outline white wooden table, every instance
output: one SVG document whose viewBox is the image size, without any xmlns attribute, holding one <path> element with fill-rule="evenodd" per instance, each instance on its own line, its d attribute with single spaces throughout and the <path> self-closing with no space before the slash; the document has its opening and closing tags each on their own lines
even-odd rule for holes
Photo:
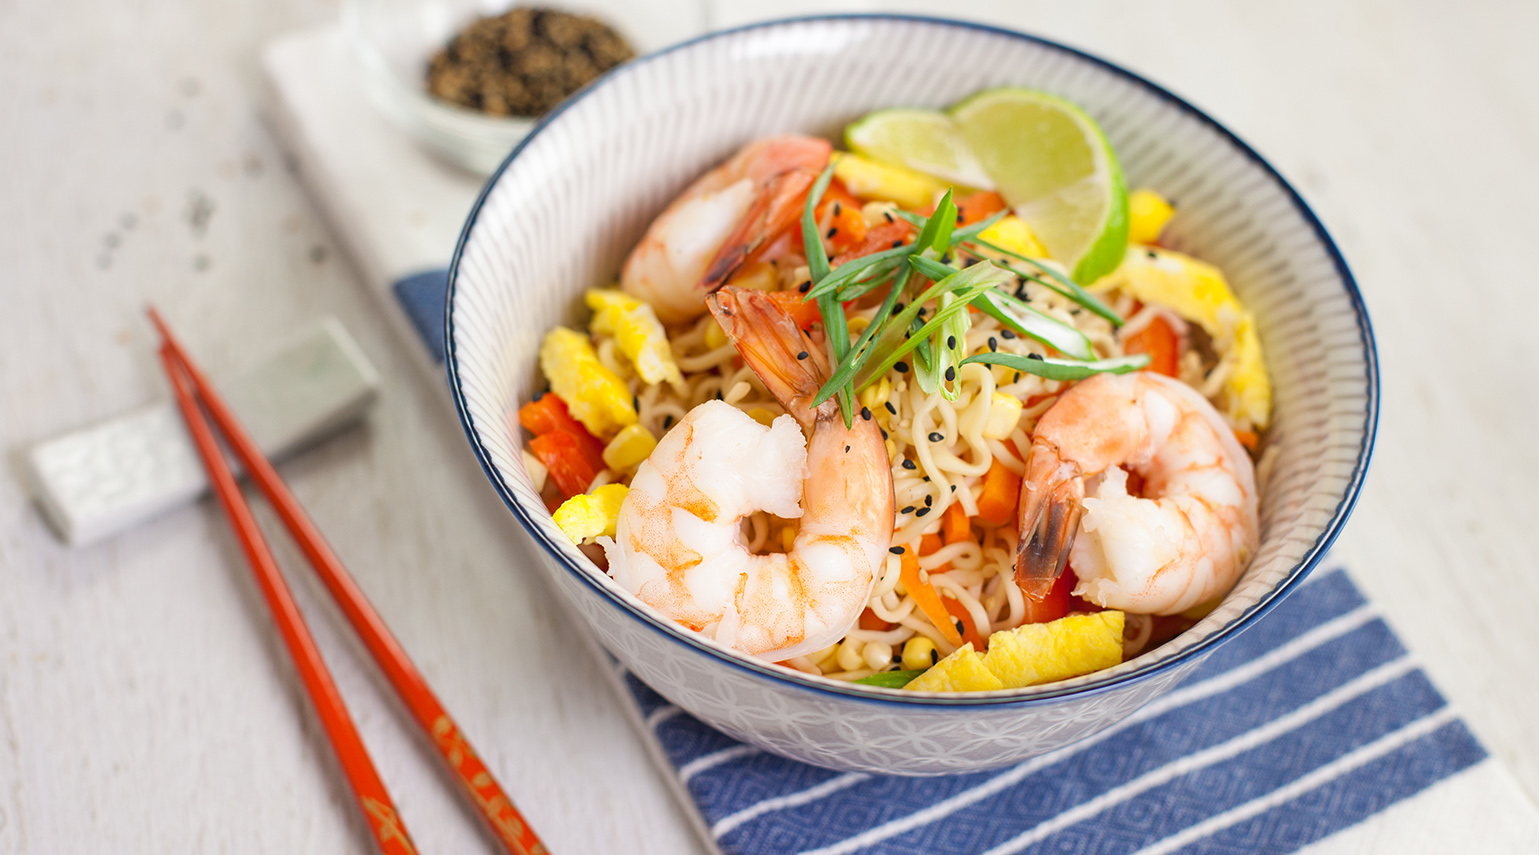
<svg viewBox="0 0 1540 855">
<path fill-rule="evenodd" d="M 303 1 L 138 5 L 58 1 L 0 3 L 0 443 L 9 451 L 165 394 L 141 307 L 156 302 L 213 372 L 246 364 L 286 332 L 325 312 L 341 318 L 385 375 L 384 397 L 368 425 L 285 465 L 282 471 L 474 742 L 557 854 L 700 850 L 574 634 L 522 562 L 521 537 L 481 475 L 458 428 L 363 291 L 258 117 L 257 47 L 269 37 L 335 16 L 332 4 Z M 1478 16 L 1451 3 L 1139 4 L 982 1 L 944 3 L 946 13 L 1025 28 L 1117 60 L 1163 83 L 1220 118 L 1295 181 L 1341 244 L 1371 307 L 1383 362 L 1384 406 L 1376 463 L 1337 552 L 1499 761 L 1483 773 L 1517 776 L 1531 823 L 1537 773 L 1536 7 L 1522 2 L 1484 3 Z M 261 603 L 216 507 L 204 502 L 90 549 L 61 547 L 9 476 L 0 487 L 0 852 L 368 852 L 367 838 Z M 290 574 L 360 727 L 423 852 L 492 852 L 308 577 Z M 828 3 L 692 3 L 714 27 Z M 1360 834 L 1336 848 L 1392 844 Z M 883 4 L 922 13 L 944 4 Z M 212 206 L 202 228 L 192 209 Z"/>
</svg>

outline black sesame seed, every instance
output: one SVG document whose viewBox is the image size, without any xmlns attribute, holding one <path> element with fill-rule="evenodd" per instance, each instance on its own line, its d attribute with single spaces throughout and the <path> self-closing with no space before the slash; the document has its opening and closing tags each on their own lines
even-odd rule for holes
<svg viewBox="0 0 1540 855">
<path fill-rule="evenodd" d="M 909 365 L 903 361 L 898 361 L 894 363 L 893 368 L 902 374 L 909 372 Z"/>
<path fill-rule="evenodd" d="M 546 393 L 547 392 L 542 391 L 536 393 L 531 401 L 537 403 L 542 400 Z"/>
<path fill-rule="evenodd" d="M 1147 250 L 1146 253 L 1150 259 L 1155 259 L 1159 257 L 1156 252 L 1152 250 Z"/>
<path fill-rule="evenodd" d="M 932 442 L 942 442 L 945 438 L 943 433 L 935 431 L 928 433 L 928 439 Z"/>
<path fill-rule="evenodd" d="M 950 264 L 952 260 L 950 254 L 943 254 L 939 259 L 942 264 Z"/>
<path fill-rule="evenodd" d="M 797 290 L 801 293 L 807 293 L 810 289 L 812 284 L 810 280 L 806 280 L 797 286 Z"/>
<path fill-rule="evenodd" d="M 911 459 L 905 458 L 901 465 L 907 470 L 914 471 L 917 467 L 915 462 Z"/>
<path fill-rule="evenodd" d="M 637 395 L 633 395 L 633 410 L 640 410 L 639 399 Z"/>
<path fill-rule="evenodd" d="M 931 477 L 927 475 L 923 476 L 922 475 L 922 480 L 926 482 L 931 482 Z"/>
<path fill-rule="evenodd" d="M 720 389 L 715 394 L 715 399 L 721 401 L 719 400 L 723 400 L 723 395 Z"/>
<path fill-rule="evenodd" d="M 871 413 L 869 408 L 863 406 L 861 412 L 861 416 L 863 420 L 871 420 Z"/>
<path fill-rule="evenodd" d="M 906 549 L 902 546 L 892 546 L 888 551 L 892 554 L 898 555 L 902 555 Z"/>
<path fill-rule="evenodd" d="M 960 224 L 964 223 L 964 216 L 963 212 L 959 210 L 956 214 L 956 222 Z"/>
<path fill-rule="evenodd" d="M 997 339 L 994 337 L 988 337 L 987 344 L 991 352 L 997 352 L 999 347 Z"/>
<path fill-rule="evenodd" d="M 947 347 L 951 349 L 956 349 L 956 339 L 954 335 L 949 335 L 947 341 Z"/>
<path fill-rule="evenodd" d="M 1027 358 L 1041 361 L 1043 358 L 1040 354 L 1034 353 L 1027 354 Z"/>
<path fill-rule="evenodd" d="M 801 351 L 795 356 L 799 360 L 805 360 L 809 357 L 809 353 L 806 351 Z"/>
<path fill-rule="evenodd" d="M 933 498 L 929 493 L 924 498 L 924 504 L 928 507 L 932 506 L 933 502 Z"/>
<path fill-rule="evenodd" d="M 1072 308 L 1069 312 L 1073 315 L 1077 315 L 1081 314 L 1082 310 L 1078 308 Z"/>
<path fill-rule="evenodd" d="M 851 448 L 851 446 L 850 445 L 846 445 L 844 449 L 846 453 L 850 452 Z"/>
<path fill-rule="evenodd" d="M 957 489 L 957 485 L 953 484 L 954 485 L 950 485 L 950 491 L 954 493 Z"/>
<path fill-rule="evenodd" d="M 937 664 L 939 659 L 939 655 L 937 650 L 933 648 L 930 652 L 930 658 L 933 665 Z"/>
<path fill-rule="evenodd" d="M 915 513 L 915 517 L 923 517 L 930 513 L 932 509 L 928 507 L 919 508 Z"/>
<path fill-rule="evenodd" d="M 891 402 L 885 402 L 884 407 L 893 415 L 897 415 L 897 410 Z"/>
<path fill-rule="evenodd" d="M 911 506 L 906 506 L 900 510 L 900 514 L 909 514 L 914 513 L 916 509 L 914 506 L 910 505 Z"/>
<path fill-rule="evenodd" d="M 888 223 L 893 223 L 894 219 L 891 213 L 887 211 L 883 211 L 883 216 Z"/>
<path fill-rule="evenodd" d="M 666 415 L 664 419 L 663 424 L 664 428 L 667 429 L 672 426 L 675 418 L 671 415 Z"/>
<path fill-rule="evenodd" d="M 885 441 L 890 437 L 885 429 L 879 428 L 880 431 Z"/>
<path fill-rule="evenodd" d="M 945 379 L 949 382 L 954 381 L 956 376 L 956 372 L 954 367 L 949 366 L 945 373 Z"/>
<path fill-rule="evenodd" d="M 837 227 L 830 227 L 826 233 L 825 238 L 832 239 L 838 232 Z"/>
<path fill-rule="evenodd" d="M 897 302 L 894 307 L 893 312 L 895 315 L 903 311 L 906 305 L 902 302 Z"/>
<path fill-rule="evenodd" d="M 1000 336 L 1007 340 L 1014 340 L 1017 336 L 1012 330 L 1006 329 L 1001 331 Z"/>
<path fill-rule="evenodd" d="M 955 627 L 960 635 L 964 630 L 964 625 L 960 619 L 954 619 Z"/>
<path fill-rule="evenodd" d="M 1020 371 L 1015 371 L 1013 377 L 1013 383 L 1019 383 L 1021 379 L 1022 375 Z"/>
<path fill-rule="evenodd" d="M 903 241 L 895 239 L 891 244 L 891 248 L 897 248 L 903 245 Z"/>
<path fill-rule="evenodd" d="M 833 209 L 833 215 L 836 217 L 840 216 L 842 212 L 842 208 L 841 203 L 835 202 Z"/>
</svg>

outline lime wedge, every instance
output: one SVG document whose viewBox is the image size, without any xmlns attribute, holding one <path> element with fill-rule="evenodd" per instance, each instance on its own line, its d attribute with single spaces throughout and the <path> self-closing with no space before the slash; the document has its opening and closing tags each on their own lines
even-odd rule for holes
<svg viewBox="0 0 1540 855">
<path fill-rule="evenodd" d="M 994 189 L 996 184 L 947 115 L 934 110 L 902 108 L 875 111 L 847 127 L 845 133 L 846 143 L 851 151 L 871 159 L 896 164 L 937 177 L 960 186 L 979 189 Z"/>
<path fill-rule="evenodd" d="M 1078 283 L 1089 284 L 1115 269 L 1122 260 L 1128 239 L 1128 195 L 1122 171 L 1112 148 L 1096 123 L 1077 106 L 1045 93 L 1024 88 L 1004 87 L 977 93 L 950 109 L 949 115 L 957 131 L 997 188 L 1053 259 L 1065 265 Z"/>
</svg>

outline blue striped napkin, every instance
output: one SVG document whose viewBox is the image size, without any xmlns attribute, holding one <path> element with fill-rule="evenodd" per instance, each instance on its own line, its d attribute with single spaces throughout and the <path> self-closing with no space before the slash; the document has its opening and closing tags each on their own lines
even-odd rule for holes
<svg viewBox="0 0 1540 855">
<path fill-rule="evenodd" d="M 1287 853 L 1351 825 L 1485 758 L 1486 753 L 1344 571 L 1320 571 L 1253 626 L 1212 654 L 1181 685 L 1112 728 L 1064 749 L 1001 770 L 942 778 L 912 778 L 836 772 L 790 761 L 735 741 L 689 716 L 627 673 L 622 677 L 649 735 L 655 739 L 719 850 L 733 855 L 883 853 Z M 440 269 L 397 281 L 394 292 L 429 348 L 442 360 L 446 272 Z"/>
</svg>

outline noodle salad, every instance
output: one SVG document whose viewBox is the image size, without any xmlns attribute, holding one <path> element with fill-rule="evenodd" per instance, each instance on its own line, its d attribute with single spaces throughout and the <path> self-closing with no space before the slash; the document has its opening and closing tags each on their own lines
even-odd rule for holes
<svg viewBox="0 0 1540 855">
<path fill-rule="evenodd" d="M 1035 199 L 1000 158 L 976 157 L 966 179 L 875 138 L 873 128 L 918 121 L 940 128 L 967 158 L 973 114 L 905 111 L 852 125 L 847 153 L 820 139 L 792 135 L 755 140 L 695 181 L 651 224 L 613 284 L 584 294 L 592 315 L 587 330 L 557 327 L 542 342 L 539 360 L 549 388 L 517 414 L 529 437 L 524 462 L 560 528 L 624 588 L 680 625 L 754 656 L 809 674 L 885 687 L 932 691 L 988 690 L 1042 684 L 1111 667 L 1184 631 L 1215 606 L 1235 583 L 1258 546 L 1256 466 L 1272 397 L 1254 323 L 1214 266 L 1160 246 L 1159 235 L 1175 209 L 1153 190 L 1126 191 L 1112 150 L 1079 109 L 1029 89 L 982 93 L 1066 119 L 1103 147 L 1071 189 L 1101 191 L 1099 214 L 1078 258 L 1066 208 Z M 1033 122 L 1021 122 L 1019 149 L 1031 157 Z"/>
</svg>

